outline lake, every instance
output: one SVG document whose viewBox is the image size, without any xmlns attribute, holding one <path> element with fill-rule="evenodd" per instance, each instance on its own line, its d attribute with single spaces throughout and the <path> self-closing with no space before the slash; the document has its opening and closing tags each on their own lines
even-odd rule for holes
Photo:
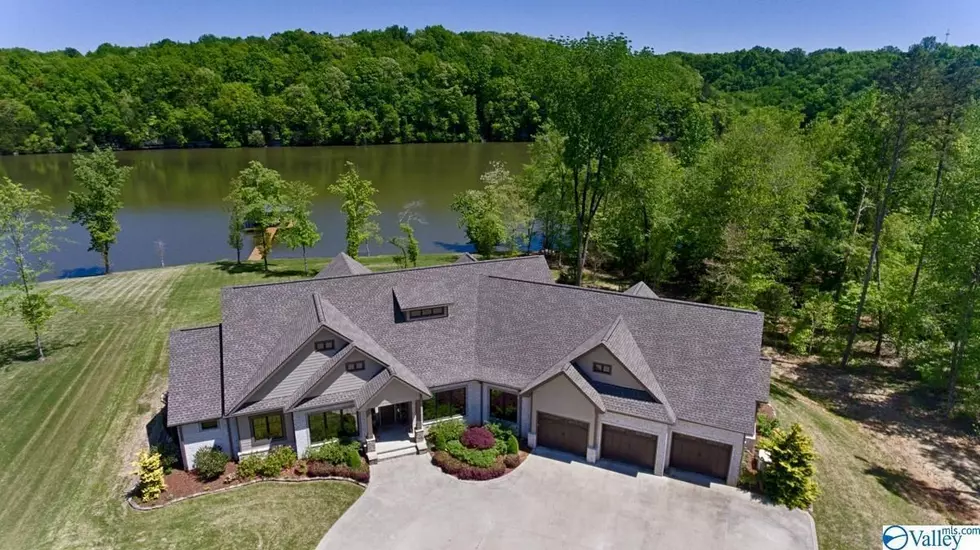
<svg viewBox="0 0 980 550">
<path fill-rule="evenodd" d="M 252 160 L 257 160 L 291 180 L 302 180 L 312 185 L 318 194 L 313 203 L 313 215 L 323 237 L 309 256 L 333 256 L 344 248 L 345 218 L 339 210 L 340 198 L 327 194 L 327 187 L 336 181 L 347 161 L 355 162 L 361 175 L 372 181 L 378 190 L 375 199 L 382 213 L 378 220 L 385 239 L 398 233 L 398 213 L 411 201 L 422 201 L 419 211 L 426 224 L 417 224 L 416 233 L 423 253 L 471 251 L 450 207 L 454 193 L 482 186 L 479 178 L 493 160 L 503 161 L 515 173 L 528 159 L 528 146 L 524 143 L 471 143 L 463 144 L 420 144 L 356 147 L 264 148 L 128 151 L 116 153 L 120 163 L 134 168 L 123 194 L 124 208 L 117 214 L 122 228 L 109 256 L 115 271 L 160 266 L 157 242 L 162 240 L 166 265 L 216 261 L 235 257 L 235 251 L 227 246 L 227 215 L 223 198 L 228 194 L 231 180 Z M 71 209 L 66 197 L 74 185 L 70 154 L 0 156 L 0 175 L 50 195 L 57 210 L 66 215 Z M 51 255 L 55 278 L 101 273 L 100 256 L 88 250 L 88 234 L 82 227 L 72 224 L 64 234 L 68 241 Z M 392 245 L 369 242 L 370 254 L 396 252 Z M 297 257 L 302 253 L 276 246 L 271 257 Z"/>
</svg>

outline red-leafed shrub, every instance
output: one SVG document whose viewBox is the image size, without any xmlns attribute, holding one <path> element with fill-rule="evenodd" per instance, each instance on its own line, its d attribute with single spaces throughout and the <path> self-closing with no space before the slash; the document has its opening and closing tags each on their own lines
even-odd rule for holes
<svg viewBox="0 0 980 550">
<path fill-rule="evenodd" d="M 321 461 L 309 461 L 306 463 L 307 475 L 310 477 L 346 477 L 366 484 L 370 478 L 370 472 L 368 468 L 358 469 L 354 469 L 344 464 L 336 465 Z"/>
<path fill-rule="evenodd" d="M 490 468 L 481 468 L 466 466 L 456 474 L 459 479 L 466 480 L 487 480 L 499 477 L 506 473 L 506 468 L 501 464 L 496 464 Z"/>
<path fill-rule="evenodd" d="M 467 429 L 460 438 L 460 442 L 466 447 L 473 449 L 478 449 L 483 450 L 493 448 L 496 442 L 494 437 L 490 430 L 482 426 L 474 426 Z"/>
<path fill-rule="evenodd" d="M 512 469 L 517 467 L 520 463 L 520 458 L 518 454 L 509 454 L 504 457 L 504 465 L 508 468 Z"/>
</svg>

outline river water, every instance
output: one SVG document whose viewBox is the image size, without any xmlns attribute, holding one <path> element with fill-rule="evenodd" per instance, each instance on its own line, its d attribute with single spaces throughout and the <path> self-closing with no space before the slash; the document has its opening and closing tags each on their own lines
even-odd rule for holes
<svg viewBox="0 0 980 550">
<path fill-rule="evenodd" d="M 348 160 L 354 162 L 362 175 L 373 182 L 378 191 L 375 199 L 382 213 L 378 220 L 385 239 L 397 233 L 399 212 L 411 201 L 422 201 L 418 211 L 425 222 L 415 228 L 423 253 L 470 251 L 450 204 L 456 192 L 481 186 L 479 178 L 493 160 L 503 161 L 514 172 L 529 160 L 527 143 L 471 143 L 467 144 L 421 144 L 357 147 L 198 149 L 118 152 L 119 163 L 134 167 L 123 195 L 124 208 L 117 214 L 122 228 L 109 256 L 114 270 L 128 270 L 160 265 L 158 242 L 162 242 L 164 262 L 168 265 L 233 259 L 236 252 L 227 246 L 227 217 L 223 200 L 235 175 L 253 159 L 279 171 L 286 179 L 306 181 L 318 192 L 313 204 L 313 216 L 323 236 L 309 256 L 332 256 L 344 248 L 344 217 L 339 210 L 340 198 L 327 194 L 327 187 L 336 181 Z M 58 212 L 66 215 L 71 209 L 66 197 L 73 186 L 71 155 L 27 155 L 0 157 L 0 175 L 49 194 Z M 66 277 L 102 273 L 99 254 L 88 252 L 88 235 L 82 227 L 71 224 L 64 233 L 65 240 L 49 258 L 54 263 L 52 277 Z M 371 254 L 395 252 L 393 246 L 371 242 Z M 299 257 L 300 252 L 276 247 L 271 257 Z"/>
</svg>

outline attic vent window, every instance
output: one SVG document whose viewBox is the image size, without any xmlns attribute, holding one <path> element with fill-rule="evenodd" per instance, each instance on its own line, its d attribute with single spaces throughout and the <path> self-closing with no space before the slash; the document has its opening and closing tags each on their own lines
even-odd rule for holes
<svg viewBox="0 0 980 550">
<path fill-rule="evenodd" d="M 443 317 L 447 315 L 447 307 L 434 307 L 432 308 L 426 308 L 411 310 L 407 311 L 409 319 L 413 320 L 426 318 Z"/>
<path fill-rule="evenodd" d="M 353 361 L 351 362 L 347 362 L 345 366 L 347 371 L 361 371 L 365 369 L 365 361 Z"/>
<path fill-rule="evenodd" d="M 335 341 L 331 339 L 332 340 L 315 341 L 315 351 L 329 351 L 335 349 Z"/>
<path fill-rule="evenodd" d="M 593 365 L 593 372 L 605 374 L 610 375 L 612 372 L 612 366 L 604 363 L 594 362 Z"/>
</svg>

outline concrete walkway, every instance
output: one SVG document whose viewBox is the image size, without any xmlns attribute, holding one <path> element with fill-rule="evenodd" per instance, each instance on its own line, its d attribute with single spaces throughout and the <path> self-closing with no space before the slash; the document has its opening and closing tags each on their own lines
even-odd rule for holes
<svg viewBox="0 0 980 550">
<path fill-rule="evenodd" d="M 373 466 L 369 489 L 335 524 L 318 544 L 318 550 L 389 549 L 502 549 L 527 548 L 562 549 L 604 548 L 615 549 L 642 548 L 816 550 L 812 519 L 807 513 L 761 503 L 742 491 L 719 485 L 707 487 L 679 480 L 641 473 L 620 467 L 618 472 L 586 464 L 559 453 L 537 452 L 512 473 L 496 480 L 481 482 L 458 481 L 430 465 L 428 455 L 400 458 Z"/>
</svg>

